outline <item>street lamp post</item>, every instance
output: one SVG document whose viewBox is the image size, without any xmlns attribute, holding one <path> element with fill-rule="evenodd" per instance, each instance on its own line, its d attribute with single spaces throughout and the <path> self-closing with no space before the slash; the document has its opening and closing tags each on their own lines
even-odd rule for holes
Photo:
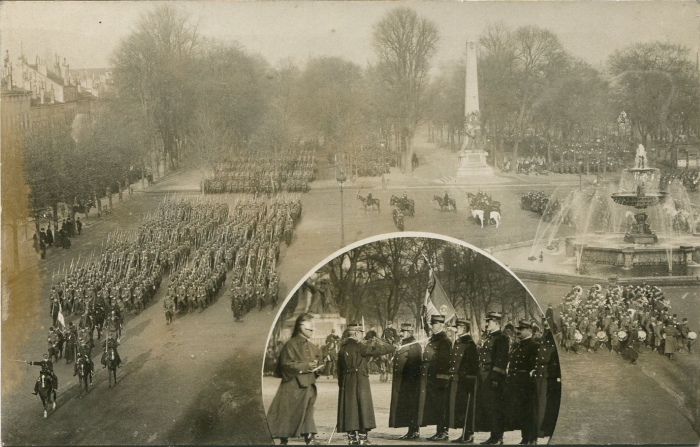
<svg viewBox="0 0 700 447">
<path fill-rule="evenodd" d="M 343 169 L 337 171 L 336 175 L 336 179 L 340 185 L 340 199 L 341 231 L 341 248 L 345 246 L 344 233 L 344 213 L 343 190 L 343 183 L 348 179 Z"/>
</svg>

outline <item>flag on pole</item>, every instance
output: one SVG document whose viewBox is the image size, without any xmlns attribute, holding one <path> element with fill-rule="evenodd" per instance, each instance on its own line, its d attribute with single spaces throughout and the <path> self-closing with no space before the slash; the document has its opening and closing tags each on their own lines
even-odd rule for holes
<svg viewBox="0 0 700 447">
<path fill-rule="evenodd" d="M 446 324 L 456 316 L 456 313 L 446 293 L 439 280 L 431 268 L 430 271 L 430 278 L 426 292 L 423 308 L 424 322 L 425 329 L 426 328 L 430 327 L 430 320 L 433 315 L 444 315 Z"/>
<path fill-rule="evenodd" d="M 65 327 L 65 321 L 64 317 L 62 313 L 62 307 L 60 303 L 59 304 L 59 311 L 57 321 L 61 324 L 64 329 Z"/>
</svg>

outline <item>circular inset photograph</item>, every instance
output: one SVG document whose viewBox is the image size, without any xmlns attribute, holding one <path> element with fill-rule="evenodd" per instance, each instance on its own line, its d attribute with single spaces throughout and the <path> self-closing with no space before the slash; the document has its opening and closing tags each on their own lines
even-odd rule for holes
<svg viewBox="0 0 700 447">
<path fill-rule="evenodd" d="M 525 286 L 505 267 L 483 251 L 457 240 L 426 233 L 403 233 L 368 239 L 334 254 L 309 272 L 285 301 L 270 332 L 263 368 L 263 397 L 270 433 L 276 444 L 400 444 L 430 441 L 441 443 L 524 444 L 547 443 L 556 426 L 561 396 L 561 374 L 551 315 L 543 312 Z"/>
</svg>

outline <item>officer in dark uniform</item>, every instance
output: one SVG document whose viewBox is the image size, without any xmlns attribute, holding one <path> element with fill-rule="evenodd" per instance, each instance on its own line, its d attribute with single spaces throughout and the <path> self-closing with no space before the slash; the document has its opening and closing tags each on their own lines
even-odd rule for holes
<svg viewBox="0 0 700 447">
<path fill-rule="evenodd" d="M 386 327 L 383 333 L 383 339 L 389 343 L 394 344 L 398 342 L 402 338 L 398 334 L 396 330 L 392 327 L 393 323 L 390 319 L 386 323 Z"/>
<path fill-rule="evenodd" d="M 431 441 L 444 441 L 449 440 L 448 423 L 448 398 L 450 355 L 452 344 L 444 330 L 445 316 L 441 315 L 431 315 L 431 336 L 423 351 L 421 368 L 420 397 L 418 420 L 418 425 L 422 427 L 429 425 L 437 425 L 437 430 L 434 436 L 426 438 Z"/>
<path fill-rule="evenodd" d="M 489 312 L 486 316 L 487 325 L 486 329 L 487 333 L 483 346 L 479 349 L 480 365 L 477 398 L 477 431 L 490 431 L 490 437 L 482 443 L 487 445 L 502 444 L 503 433 L 505 428 L 505 389 L 506 373 L 509 357 L 509 339 L 501 330 L 500 325 L 502 318 L 502 314 L 495 312 Z"/>
<path fill-rule="evenodd" d="M 457 319 L 455 324 L 457 333 L 457 337 L 451 351 L 450 365 L 449 412 L 449 428 L 461 428 L 463 431 L 461 436 L 452 441 L 456 443 L 472 443 L 475 426 L 476 397 L 475 393 L 479 368 L 479 351 L 470 334 L 470 322 L 465 319 Z"/>
<path fill-rule="evenodd" d="M 82 227 L 82 221 L 81 223 L 79 216 L 76 220 L 76 224 L 77 230 L 78 235 L 81 235 Z"/>
<path fill-rule="evenodd" d="M 58 392 L 58 380 L 53 370 L 53 362 L 49 359 L 49 355 L 45 353 L 43 356 L 43 360 L 39 361 L 28 361 L 26 362 L 28 365 L 39 366 L 41 367 L 40 374 L 49 375 L 52 380 L 52 388 L 54 392 Z M 40 376 L 35 385 L 33 394 L 35 395 L 38 394 L 41 378 Z"/>
<path fill-rule="evenodd" d="M 519 341 L 511 353 L 506 387 L 507 428 L 513 430 L 520 429 L 522 434 L 520 445 L 537 444 L 537 436 L 538 430 L 536 416 L 536 388 L 534 375 L 536 368 L 539 344 L 533 340 L 533 333 L 531 321 L 521 320 L 515 330 Z"/>
<path fill-rule="evenodd" d="M 392 382 L 392 390 L 389 420 L 389 427 L 408 427 L 408 432 L 398 439 L 402 440 L 416 439 L 420 437 L 419 426 L 417 422 L 419 399 L 422 353 L 422 346 L 415 341 L 413 324 L 405 323 L 401 325 L 401 346 L 393 357 L 392 366 L 393 373 Z"/>
<path fill-rule="evenodd" d="M 340 338 L 336 333 L 335 329 L 331 329 L 331 333 L 327 336 L 325 340 L 325 344 L 330 344 L 338 342 Z"/>
</svg>

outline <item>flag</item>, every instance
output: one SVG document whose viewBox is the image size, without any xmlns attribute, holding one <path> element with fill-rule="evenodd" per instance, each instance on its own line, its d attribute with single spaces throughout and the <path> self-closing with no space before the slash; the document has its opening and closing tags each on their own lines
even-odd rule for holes
<svg viewBox="0 0 700 447">
<path fill-rule="evenodd" d="M 438 279 L 434 274 L 432 269 L 430 269 L 430 279 L 426 292 L 423 309 L 424 319 L 426 328 L 430 327 L 430 320 L 432 315 L 444 315 L 446 324 L 456 316 L 456 313 L 444 289 Z"/>
<path fill-rule="evenodd" d="M 65 329 L 65 321 L 64 317 L 62 313 L 62 307 L 59 302 L 59 311 L 57 320 L 59 321 L 63 328 L 64 327 Z"/>
</svg>

